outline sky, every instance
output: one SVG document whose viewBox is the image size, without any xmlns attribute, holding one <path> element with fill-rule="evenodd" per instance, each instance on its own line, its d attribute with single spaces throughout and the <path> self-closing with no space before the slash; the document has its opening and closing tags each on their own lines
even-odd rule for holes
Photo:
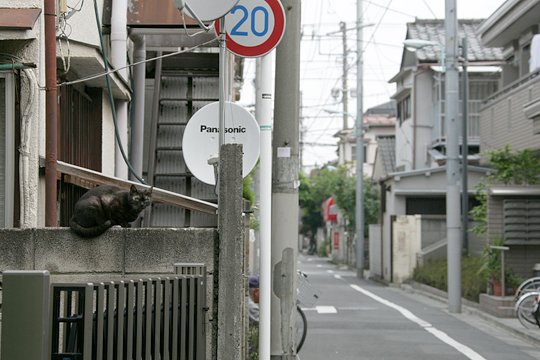
<svg viewBox="0 0 540 360">
<path fill-rule="evenodd" d="M 331 114 L 324 110 L 343 111 L 341 92 L 343 69 L 343 42 L 339 22 L 346 22 L 346 28 L 355 28 L 357 0 L 303 0 L 302 5 L 302 30 L 300 72 L 300 88 L 302 95 L 301 127 L 303 132 L 302 165 L 305 170 L 321 166 L 330 161 L 337 159 L 336 148 L 337 139 L 333 135 L 343 127 L 343 118 L 341 114 Z M 399 70 L 403 49 L 402 43 L 406 34 L 406 23 L 414 22 L 415 18 L 426 19 L 444 19 L 445 7 L 445 0 L 362 0 L 364 17 L 362 23 L 371 25 L 363 28 L 363 91 L 363 110 L 387 102 L 395 91 L 395 85 L 387 83 Z M 486 19 L 506 0 L 457 0 L 457 11 L 459 19 Z M 352 29 L 347 32 L 347 45 L 348 83 L 350 89 L 356 89 L 356 30 Z M 252 84 L 255 71 L 255 60 L 246 58 L 244 73 L 245 80 L 241 103 L 254 104 L 254 90 Z M 353 90 L 348 99 L 349 103 L 348 112 L 351 116 L 348 120 L 348 127 L 353 127 L 356 114 L 356 98 Z"/>
</svg>

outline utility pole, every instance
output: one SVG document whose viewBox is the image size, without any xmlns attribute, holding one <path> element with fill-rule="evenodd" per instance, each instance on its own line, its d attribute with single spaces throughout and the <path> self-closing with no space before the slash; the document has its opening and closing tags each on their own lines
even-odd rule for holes
<svg viewBox="0 0 540 360">
<path fill-rule="evenodd" d="M 355 208 L 356 212 L 355 216 L 356 228 L 356 256 L 357 278 L 363 278 L 364 262 L 364 212 L 363 173 L 364 148 L 363 137 L 363 48 L 363 7 L 362 0 L 357 0 L 357 93 L 357 109 L 355 126 L 356 146 L 356 189 Z"/>
<path fill-rule="evenodd" d="M 348 69 L 347 52 L 348 54 L 347 45 L 347 31 L 345 22 L 340 22 L 340 31 L 342 32 L 343 54 L 343 59 L 342 63 L 343 67 L 342 80 L 342 94 L 343 116 L 343 129 L 348 129 L 348 119 L 349 115 L 348 110 L 348 95 L 349 91 L 348 86 Z"/>
<path fill-rule="evenodd" d="M 457 11 L 456 0 L 445 0 L 445 29 L 446 71 L 445 76 L 446 114 L 445 118 L 447 133 L 447 158 L 446 163 L 447 185 L 446 201 L 447 223 L 448 293 L 448 308 L 451 313 L 461 313 L 461 254 L 462 250 L 460 224 L 460 189 L 458 184 L 459 176 L 459 145 L 458 141 L 459 91 L 459 78 L 457 52 Z"/>
<path fill-rule="evenodd" d="M 300 74 L 301 2 L 296 0 L 282 0 L 283 6 L 286 10 L 287 26 L 283 37 L 276 51 L 276 68 L 275 87 L 280 90 L 275 92 L 272 175 L 272 255 L 271 260 L 272 270 L 271 329 L 271 359 L 287 360 L 296 358 L 294 351 L 295 335 L 293 331 L 296 312 L 296 269 L 299 207 L 298 209 L 299 137 L 299 115 L 300 95 L 299 82 Z"/>
<path fill-rule="evenodd" d="M 469 82 L 468 79 L 468 44 L 467 39 L 465 36 L 462 41 L 462 55 L 463 59 L 462 68 L 462 143 L 462 223 L 462 233 L 464 254 L 468 255 L 469 248 L 468 233 L 468 215 L 469 209 L 468 186 L 468 98 L 469 100 L 468 91 Z"/>
</svg>

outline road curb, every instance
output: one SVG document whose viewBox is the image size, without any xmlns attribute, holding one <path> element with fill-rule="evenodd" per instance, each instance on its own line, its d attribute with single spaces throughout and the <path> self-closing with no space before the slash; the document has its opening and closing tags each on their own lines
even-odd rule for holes
<svg viewBox="0 0 540 360">
<path fill-rule="evenodd" d="M 523 328 L 515 327 L 505 323 L 503 319 L 498 318 L 485 312 L 480 309 L 478 304 L 462 298 L 462 309 L 469 314 L 479 317 L 486 321 L 527 341 L 537 346 L 540 346 L 540 329 L 530 330 Z M 403 291 L 418 294 L 443 303 L 447 303 L 447 296 L 446 292 L 428 286 L 423 284 L 413 282 L 406 284 L 402 284 L 398 287 Z"/>
</svg>

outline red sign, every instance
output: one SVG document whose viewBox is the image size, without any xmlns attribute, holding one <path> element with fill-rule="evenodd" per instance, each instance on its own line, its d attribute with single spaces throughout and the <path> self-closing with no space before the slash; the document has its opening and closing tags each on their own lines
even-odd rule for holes
<svg viewBox="0 0 540 360">
<path fill-rule="evenodd" d="M 337 222 L 337 207 L 334 203 L 334 201 L 333 197 L 329 197 L 324 204 L 323 211 L 323 217 L 325 221 L 330 222 Z"/>
<path fill-rule="evenodd" d="M 279 43 L 285 31 L 285 12 L 280 0 L 240 0 L 236 6 L 224 17 L 226 38 L 226 48 L 230 51 L 239 56 L 246 57 L 256 57 L 265 55 L 275 48 Z M 218 35 L 221 31 L 221 19 L 216 21 L 215 26 Z"/>
<path fill-rule="evenodd" d="M 339 232 L 334 232 L 333 235 L 333 248 L 336 250 L 340 249 L 339 248 L 339 240 L 340 236 Z"/>
</svg>

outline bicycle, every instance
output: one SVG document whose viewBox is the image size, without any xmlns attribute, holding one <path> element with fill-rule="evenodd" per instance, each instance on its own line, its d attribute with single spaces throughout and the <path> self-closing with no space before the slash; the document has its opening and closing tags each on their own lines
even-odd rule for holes
<svg viewBox="0 0 540 360">
<path fill-rule="evenodd" d="M 516 302 L 515 307 L 515 311 L 519 321 L 526 328 L 530 329 L 540 327 L 540 311 L 539 307 L 540 303 L 540 277 L 535 277 L 528 279 L 521 284 L 516 291 L 514 299 Z"/>
<path fill-rule="evenodd" d="M 518 301 L 521 296 L 528 292 L 534 291 L 538 291 L 540 288 L 540 277 L 532 277 L 522 282 L 517 289 L 515 294 L 514 301 Z"/>
<path fill-rule="evenodd" d="M 308 275 L 298 269 L 297 274 L 297 302 L 296 307 L 297 311 L 296 322 L 296 353 L 298 354 L 303 346 L 307 336 L 308 326 L 307 319 L 302 307 L 313 307 L 318 299 L 320 294 L 315 290 L 307 279 Z"/>
</svg>

